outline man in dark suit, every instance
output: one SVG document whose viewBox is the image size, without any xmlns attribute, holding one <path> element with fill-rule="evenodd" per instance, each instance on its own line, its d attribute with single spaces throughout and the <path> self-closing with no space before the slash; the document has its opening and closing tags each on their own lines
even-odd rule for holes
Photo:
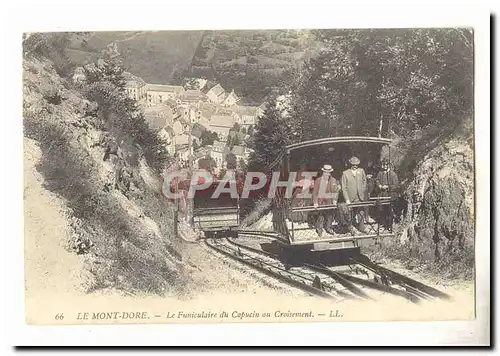
<svg viewBox="0 0 500 356">
<path fill-rule="evenodd" d="M 396 201 L 399 196 L 399 182 L 397 174 L 394 171 L 391 163 L 387 160 L 383 160 L 381 165 L 382 169 L 377 175 L 376 180 L 376 184 L 378 191 L 378 197 L 390 197 L 392 201 L 390 205 L 385 205 L 381 211 L 381 220 L 383 223 L 384 228 L 389 230 L 392 229 L 392 226 L 394 218 L 394 205 Z"/>
<path fill-rule="evenodd" d="M 359 167 L 360 161 L 358 157 L 352 157 L 349 161 L 351 167 L 343 172 L 341 180 L 342 191 L 344 199 L 347 205 L 358 202 L 365 201 L 368 199 L 367 194 L 367 178 L 364 170 Z M 358 208 L 353 211 L 353 216 L 359 215 L 359 222 L 357 227 L 359 231 L 366 233 L 365 222 L 366 211 L 362 208 Z M 351 221 L 349 225 L 349 229 L 353 235 L 355 232 Z"/>
</svg>

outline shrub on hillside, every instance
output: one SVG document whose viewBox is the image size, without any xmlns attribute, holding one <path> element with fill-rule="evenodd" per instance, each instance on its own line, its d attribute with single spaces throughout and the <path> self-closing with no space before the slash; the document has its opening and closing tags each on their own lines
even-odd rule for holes
<svg viewBox="0 0 500 356">
<path fill-rule="evenodd" d="M 123 85 L 124 85 L 123 70 L 119 65 L 105 62 L 97 66 L 93 66 L 85 68 L 87 85 L 84 90 L 86 98 L 98 104 L 97 115 L 97 119 L 104 123 L 106 129 L 112 132 L 115 137 L 120 141 L 125 141 L 132 140 L 133 144 L 137 144 L 141 149 L 148 164 L 158 172 L 162 171 L 168 159 L 167 152 L 160 138 L 155 131 L 151 129 L 145 120 L 142 112 L 137 105 L 137 102 L 126 95 Z"/>
<path fill-rule="evenodd" d="M 70 43 L 68 33 L 36 33 L 32 34 L 25 34 L 23 41 L 23 54 L 26 56 L 44 57 L 49 59 L 53 62 L 54 68 L 59 75 L 66 78 L 72 73 L 74 66 L 71 62 L 66 54 L 66 50 Z"/>
</svg>

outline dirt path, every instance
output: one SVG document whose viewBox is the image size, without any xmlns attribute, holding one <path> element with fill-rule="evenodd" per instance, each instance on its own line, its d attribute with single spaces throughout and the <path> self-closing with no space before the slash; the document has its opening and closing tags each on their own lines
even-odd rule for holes
<svg viewBox="0 0 500 356">
<path fill-rule="evenodd" d="M 66 250 L 63 246 L 65 242 L 69 241 L 70 231 L 69 221 L 66 214 L 65 204 L 60 198 L 43 188 L 43 177 L 37 172 L 35 167 L 41 156 L 41 152 L 35 141 L 24 138 L 24 218 L 25 248 L 25 286 L 27 309 L 36 308 L 41 303 L 45 302 L 44 296 L 67 294 L 82 294 L 80 288 L 82 280 L 83 260 L 77 255 Z"/>
<path fill-rule="evenodd" d="M 190 244 L 186 243 L 183 249 L 183 258 L 189 271 L 189 277 L 192 282 L 186 294 L 189 298 L 202 296 L 212 296 L 221 294 L 230 295 L 237 299 L 239 295 L 253 295 L 278 297 L 279 296 L 287 296 L 291 297 L 302 296 L 306 296 L 306 294 L 294 288 L 290 287 L 262 274 L 226 257 L 220 255 L 204 246 L 202 242 Z"/>
</svg>

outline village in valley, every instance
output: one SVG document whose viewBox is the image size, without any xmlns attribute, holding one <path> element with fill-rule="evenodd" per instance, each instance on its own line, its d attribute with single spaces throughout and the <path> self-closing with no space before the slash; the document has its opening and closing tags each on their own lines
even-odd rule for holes
<svg viewBox="0 0 500 356">
<path fill-rule="evenodd" d="M 169 154 L 176 159 L 180 166 L 185 167 L 191 163 L 194 168 L 205 168 L 200 161 L 211 162 L 211 166 L 216 174 L 226 168 L 227 156 L 232 154 L 231 160 L 235 160 L 238 168 L 243 168 L 247 163 L 251 150 L 248 145 L 259 116 L 263 113 L 264 105 L 256 106 L 249 106 L 241 105 L 239 96 L 232 90 L 225 89 L 219 83 L 209 87 L 207 79 L 193 78 L 188 80 L 186 85 L 163 85 L 147 83 L 142 79 L 127 72 L 125 74 L 127 81 L 125 87 L 126 93 L 132 98 L 136 100 L 143 109 L 147 123 L 152 127 L 165 142 L 165 146 Z"/>
</svg>

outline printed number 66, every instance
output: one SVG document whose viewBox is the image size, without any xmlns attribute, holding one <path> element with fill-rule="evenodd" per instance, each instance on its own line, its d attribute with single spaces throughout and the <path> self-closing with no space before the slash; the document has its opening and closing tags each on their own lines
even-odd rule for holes
<svg viewBox="0 0 500 356">
<path fill-rule="evenodd" d="M 64 318 L 64 314 L 62 313 L 58 313 L 57 315 L 56 313 L 55 320 L 63 320 Z"/>
</svg>

